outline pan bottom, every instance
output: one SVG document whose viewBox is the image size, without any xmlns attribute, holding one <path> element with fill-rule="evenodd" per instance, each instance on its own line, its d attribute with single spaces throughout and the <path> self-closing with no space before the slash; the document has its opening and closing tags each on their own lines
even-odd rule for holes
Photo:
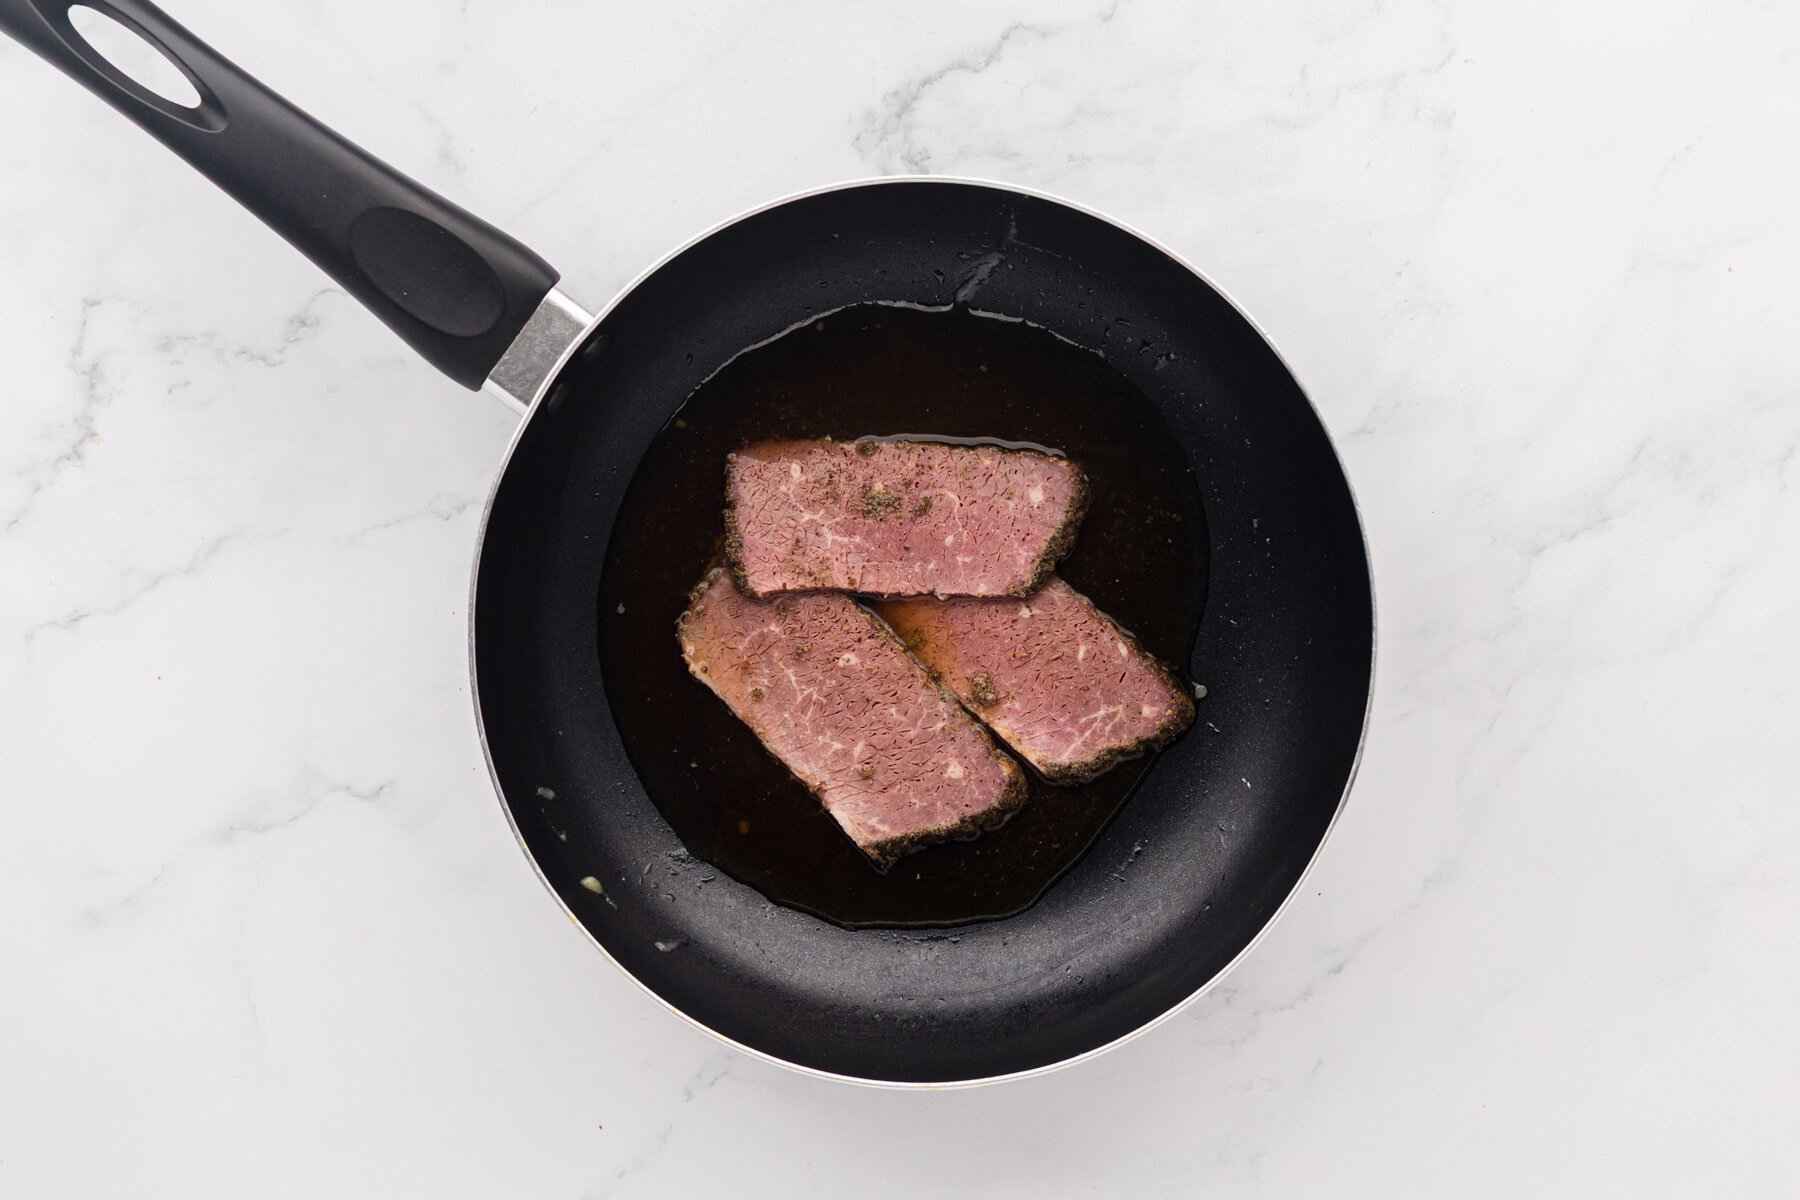
<svg viewBox="0 0 1800 1200">
<path fill-rule="evenodd" d="M 1095 497 L 1074 550 L 1058 570 L 1167 663 L 1187 662 L 1205 595 L 1207 543 L 1200 493 L 1174 441 L 1149 400 L 1102 357 L 1036 327 L 969 311 L 872 304 L 851 307 L 801 324 L 785 335 L 740 354 L 703 384 L 659 433 L 637 469 L 614 527 L 597 606 L 600 664 L 626 751 L 646 789 L 695 860 L 690 870 L 715 866 L 779 902 L 849 927 L 951 925 L 1015 914 L 1030 905 L 1090 846 L 1151 766 L 1150 758 L 1127 763 L 1085 786 L 1055 786 L 1033 776 L 1027 803 L 1005 826 L 974 839 L 930 846 L 878 874 L 799 781 L 763 750 L 756 737 L 686 671 L 677 651 L 673 625 L 720 539 L 725 454 L 757 439 L 916 434 L 1038 443 L 1067 453 L 1088 473 Z"/>
</svg>

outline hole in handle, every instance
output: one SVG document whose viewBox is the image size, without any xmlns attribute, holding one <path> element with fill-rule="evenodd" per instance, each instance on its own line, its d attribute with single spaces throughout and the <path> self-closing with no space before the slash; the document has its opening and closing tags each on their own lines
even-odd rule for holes
<svg viewBox="0 0 1800 1200">
<path fill-rule="evenodd" d="M 103 12 L 78 4 L 67 9 L 70 25 L 100 56 L 136 84 L 159 97 L 183 108 L 198 109 L 202 103 L 201 95 L 182 70 L 157 47 L 127 26 Z"/>
</svg>

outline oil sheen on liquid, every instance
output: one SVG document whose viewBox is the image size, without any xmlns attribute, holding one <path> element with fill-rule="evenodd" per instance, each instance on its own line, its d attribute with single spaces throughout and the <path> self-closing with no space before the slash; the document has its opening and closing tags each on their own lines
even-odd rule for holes
<svg viewBox="0 0 1800 1200">
<path fill-rule="evenodd" d="M 1093 842 L 1156 759 L 1130 761 L 1087 785 L 1058 788 L 1031 775 L 1028 802 L 1002 829 L 916 852 L 879 874 L 818 803 L 703 684 L 689 676 L 676 643 L 675 621 L 721 543 L 726 454 L 763 438 L 914 436 L 1034 443 L 1067 454 L 1087 472 L 1094 496 L 1074 549 L 1057 570 L 1183 677 L 1204 602 L 1207 542 L 1200 492 L 1152 403 L 1100 356 L 1028 324 L 958 308 L 936 311 L 871 304 L 839 310 L 741 354 L 696 390 L 657 438 L 639 466 L 613 530 L 597 606 L 602 675 L 623 742 L 642 782 L 689 852 L 780 902 L 846 926 L 934 926 L 1007 916 L 1032 904 Z"/>
</svg>

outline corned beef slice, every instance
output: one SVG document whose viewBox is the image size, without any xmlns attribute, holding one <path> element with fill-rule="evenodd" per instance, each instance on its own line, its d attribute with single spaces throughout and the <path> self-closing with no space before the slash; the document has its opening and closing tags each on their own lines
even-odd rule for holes
<svg viewBox="0 0 1800 1200">
<path fill-rule="evenodd" d="M 754 596 L 819 589 L 839 589 L 885 596 L 1026 595 L 1038 588 L 1071 545 L 1088 500 L 1088 486 L 1078 466 L 1036 451 L 918 442 L 821 440 L 754 443 L 727 458 L 727 550 L 741 589 Z"/>
<path fill-rule="evenodd" d="M 1025 798 L 1025 775 L 870 613 L 842 594 L 810 593 L 760 601 L 743 596 L 722 569 L 714 568 L 696 589 L 676 629 L 688 670 L 715 692 L 758 736 L 766 748 L 814 792 L 850 838 L 881 867 L 926 844 L 977 832 L 1000 824 Z"/>
<path fill-rule="evenodd" d="M 876 609 L 922 662 L 1009 745 L 1052 782 L 1073 783 L 1089 781 L 1120 762 L 1164 746 L 1188 728 L 1194 718 L 1193 698 L 1138 643 L 1059 577 L 1052 577 L 1040 591 L 1024 599 L 916 599 L 881 602 Z"/>
</svg>

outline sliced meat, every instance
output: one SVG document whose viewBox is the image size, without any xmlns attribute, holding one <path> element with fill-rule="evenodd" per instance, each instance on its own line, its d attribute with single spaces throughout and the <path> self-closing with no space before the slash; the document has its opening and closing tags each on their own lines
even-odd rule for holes
<svg viewBox="0 0 1800 1200">
<path fill-rule="evenodd" d="M 917 599 L 880 602 L 878 611 L 928 669 L 1007 743 L 1053 783 L 1084 783 L 1123 761 L 1167 745 L 1190 726 L 1195 712 L 1191 695 L 1126 632 L 1059 577 L 1026 599 Z"/>
<path fill-rule="evenodd" d="M 1025 799 L 1025 774 L 917 663 L 881 622 L 843 594 L 811 593 L 763 601 L 743 596 L 722 569 L 713 569 L 695 591 L 676 629 L 689 671 L 716 693 L 758 736 L 766 748 L 816 794 L 847 835 L 880 867 L 925 844 L 975 833 L 1000 824 Z"/>
<path fill-rule="evenodd" d="M 825 440 L 757 442 L 727 458 L 726 545 L 739 585 L 752 596 L 818 589 L 840 589 L 880 595 L 1026 595 L 1038 588 L 1071 545 L 1088 500 L 1087 481 L 1076 465 L 1045 453 L 988 446 L 866 440 L 850 442 Z"/>
</svg>

